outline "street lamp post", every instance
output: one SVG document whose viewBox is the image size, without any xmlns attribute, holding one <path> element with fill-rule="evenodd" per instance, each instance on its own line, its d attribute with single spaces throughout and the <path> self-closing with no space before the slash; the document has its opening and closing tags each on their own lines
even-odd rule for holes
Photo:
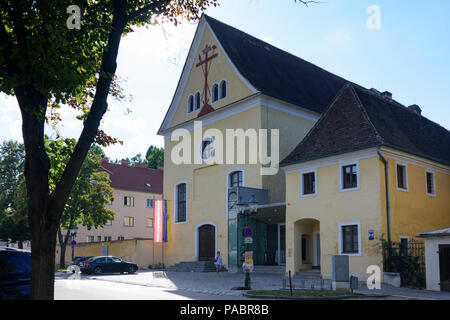
<svg viewBox="0 0 450 320">
<path fill-rule="evenodd" d="M 240 196 L 238 202 L 236 205 L 238 209 L 239 216 L 240 214 L 245 215 L 246 220 L 246 224 L 248 227 L 248 212 L 246 213 L 248 207 L 250 213 L 256 213 L 257 211 L 257 207 L 258 203 L 254 195 L 253 194 L 251 198 L 247 203 L 243 202 L 241 197 Z M 250 290 L 251 288 L 250 270 L 246 267 L 245 273 L 244 290 Z M 245 244 L 246 250 L 247 253 L 248 251 L 248 243 Z M 238 221 L 238 228 L 239 226 L 239 219 Z"/>
</svg>

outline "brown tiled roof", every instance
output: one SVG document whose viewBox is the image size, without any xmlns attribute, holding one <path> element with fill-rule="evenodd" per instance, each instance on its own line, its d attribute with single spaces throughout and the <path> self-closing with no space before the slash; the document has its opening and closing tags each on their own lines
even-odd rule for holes
<svg viewBox="0 0 450 320">
<path fill-rule="evenodd" d="M 295 149 L 281 162 L 280 166 L 284 166 L 364 149 L 381 146 L 387 146 L 431 160 L 450 165 L 450 132 L 446 129 L 422 116 L 393 100 L 384 98 L 378 94 L 364 88 L 355 85 L 347 84 L 336 97 L 329 108 Z"/>
<path fill-rule="evenodd" d="M 99 171 L 107 171 L 110 175 L 111 183 L 111 187 L 118 189 L 136 191 L 153 193 L 162 194 L 163 188 L 163 170 L 157 170 L 148 168 L 109 163 L 107 159 L 103 159 Z"/>
</svg>

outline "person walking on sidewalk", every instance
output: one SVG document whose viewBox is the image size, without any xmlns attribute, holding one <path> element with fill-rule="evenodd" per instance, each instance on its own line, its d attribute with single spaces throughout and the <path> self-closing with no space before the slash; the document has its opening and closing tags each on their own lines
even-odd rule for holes
<svg viewBox="0 0 450 320">
<path fill-rule="evenodd" d="M 217 274 L 222 270 L 223 266 L 222 258 L 220 254 L 220 250 L 219 252 L 218 250 L 214 260 L 215 261 L 214 263 L 216 266 L 216 274 Z"/>
</svg>

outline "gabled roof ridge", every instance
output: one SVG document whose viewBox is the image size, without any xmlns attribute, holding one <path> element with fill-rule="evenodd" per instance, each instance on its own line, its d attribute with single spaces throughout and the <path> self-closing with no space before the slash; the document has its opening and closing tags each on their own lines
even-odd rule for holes
<svg viewBox="0 0 450 320">
<path fill-rule="evenodd" d="M 386 99 L 371 90 L 356 84 L 353 85 L 355 86 L 362 90 L 366 93 L 378 99 L 384 103 L 391 105 L 389 106 L 400 108 L 411 113 L 415 114 L 415 111 L 411 110 L 411 109 L 400 102 L 394 99 Z M 425 120 L 446 130 L 449 131 L 448 129 L 444 127 L 440 124 L 422 115 L 417 115 L 421 117 L 421 119 Z"/>
<path fill-rule="evenodd" d="M 269 46 L 285 54 L 292 56 L 292 57 L 310 65 L 321 71 L 325 72 L 332 75 L 337 78 L 346 82 L 353 83 L 348 80 L 325 69 L 298 56 L 284 49 L 282 49 L 271 44 L 252 35 L 248 33 L 230 25 L 212 17 L 204 13 L 203 13 L 209 25 L 208 19 L 210 19 L 214 21 L 215 22 L 219 23 L 237 31 L 261 43 Z M 248 79 L 247 80 L 251 82 L 251 81 L 252 80 Z M 223 49 L 226 51 L 226 48 Z M 212 25 L 211 28 L 213 28 Z"/>
<path fill-rule="evenodd" d="M 349 87 L 354 95 L 356 99 L 358 105 L 363 115 L 370 124 L 375 132 L 376 139 L 379 143 L 379 145 L 385 144 L 385 140 L 378 131 L 371 119 L 365 108 L 358 95 L 353 85 L 350 84 L 345 87 Z M 360 88 L 365 89 L 366 91 L 366 89 L 360 86 L 359 85 Z M 370 90 L 367 90 L 368 91 L 370 92 Z"/>
<path fill-rule="evenodd" d="M 295 153 L 297 149 L 301 148 L 306 142 L 309 138 L 312 135 L 317 131 L 319 126 L 326 120 L 331 112 L 335 107 L 336 105 L 335 101 L 336 102 L 345 90 L 352 87 L 351 83 L 347 83 L 338 93 L 327 108 L 326 110 L 319 119 L 308 132 L 298 145 L 297 144 L 291 152 L 281 161 L 280 166 L 282 166 L 284 161 L 290 157 L 291 155 Z"/>
</svg>

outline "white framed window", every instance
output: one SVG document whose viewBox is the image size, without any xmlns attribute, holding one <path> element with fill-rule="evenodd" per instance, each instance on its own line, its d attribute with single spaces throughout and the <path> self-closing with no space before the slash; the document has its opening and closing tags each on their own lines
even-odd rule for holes
<svg viewBox="0 0 450 320">
<path fill-rule="evenodd" d="M 94 241 L 94 236 L 92 235 L 88 235 L 86 239 L 87 242 L 94 242 L 95 240 Z"/>
<path fill-rule="evenodd" d="M 227 94 L 227 81 L 228 80 L 224 79 L 222 80 L 221 80 L 219 88 L 219 99 L 223 99 L 226 98 Z"/>
<path fill-rule="evenodd" d="M 408 167 L 406 163 L 402 163 L 396 162 L 395 170 L 396 172 L 396 186 L 397 190 L 402 191 L 408 191 Z"/>
<path fill-rule="evenodd" d="M 428 196 L 432 196 L 434 197 L 436 196 L 435 181 L 435 174 L 433 171 L 427 170 L 425 172 L 426 193 Z"/>
<path fill-rule="evenodd" d="M 214 138 L 212 137 L 204 137 L 201 144 L 201 157 L 203 161 L 206 161 L 215 156 L 215 147 Z"/>
<path fill-rule="evenodd" d="M 189 94 L 187 105 L 187 113 L 190 113 L 194 111 L 194 96 L 192 93 L 190 96 Z"/>
<path fill-rule="evenodd" d="M 135 225 L 135 217 L 132 217 L 126 216 L 124 217 L 124 221 L 123 225 L 126 227 L 134 227 Z"/>
<path fill-rule="evenodd" d="M 317 170 L 315 169 L 309 169 L 311 170 L 306 170 L 300 171 L 300 197 L 309 197 L 317 195 Z"/>
<path fill-rule="evenodd" d="M 108 220 L 105 224 L 105 226 L 112 226 L 112 224 L 113 220 Z"/>
<path fill-rule="evenodd" d="M 201 93 L 199 92 L 198 91 L 195 95 L 195 101 L 194 110 L 199 110 L 201 106 Z"/>
<path fill-rule="evenodd" d="M 147 208 L 154 208 L 154 203 L 155 199 L 147 199 L 147 203 L 146 204 Z"/>
<path fill-rule="evenodd" d="M 352 162 L 341 163 L 339 166 L 339 175 L 340 179 L 339 186 L 339 191 L 342 192 L 360 190 L 360 178 L 359 161 L 350 161 Z"/>
<path fill-rule="evenodd" d="M 213 103 L 219 100 L 219 85 L 216 83 L 214 83 L 212 87 L 211 97 L 212 103 Z"/>
<path fill-rule="evenodd" d="M 123 236 L 118 236 L 118 240 L 125 240 L 125 237 Z"/>
<path fill-rule="evenodd" d="M 359 220 L 358 222 L 354 222 L 338 223 L 338 239 L 339 253 L 340 255 L 357 256 L 361 256 L 361 228 Z"/>
<path fill-rule="evenodd" d="M 97 236 L 97 242 L 101 242 L 101 236 Z"/>
<path fill-rule="evenodd" d="M 181 181 L 176 184 L 174 188 L 175 218 L 175 224 L 180 224 L 187 223 L 188 219 L 188 185 L 186 181 Z"/>
<path fill-rule="evenodd" d="M 133 197 L 128 196 L 124 196 L 124 206 L 130 207 L 134 207 L 135 205 L 135 198 Z"/>
<path fill-rule="evenodd" d="M 153 228 L 153 218 L 147 218 L 146 221 L 146 227 L 149 228 Z"/>
<path fill-rule="evenodd" d="M 104 240 L 105 242 L 112 241 L 112 236 L 104 236 Z"/>
</svg>

